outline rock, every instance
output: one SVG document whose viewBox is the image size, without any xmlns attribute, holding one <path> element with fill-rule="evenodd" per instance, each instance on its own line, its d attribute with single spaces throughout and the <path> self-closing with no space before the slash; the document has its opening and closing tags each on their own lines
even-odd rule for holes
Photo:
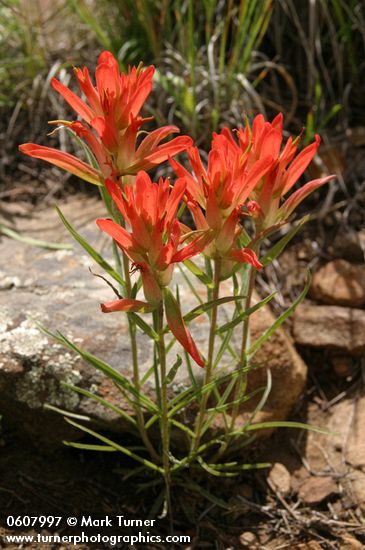
<svg viewBox="0 0 365 550">
<path fill-rule="evenodd" d="M 288 496 L 291 490 L 291 476 L 287 469 L 283 464 L 279 463 L 275 463 L 272 467 L 269 473 L 268 480 L 273 489 L 279 492 L 283 496 Z"/>
<path fill-rule="evenodd" d="M 301 454 L 311 470 L 322 475 L 333 471 L 339 479 L 342 502 L 349 502 L 348 507 L 358 507 L 365 513 L 365 475 L 363 429 L 365 418 L 365 393 L 355 399 L 351 397 L 342 400 L 334 405 L 325 413 L 313 404 L 309 407 L 307 423 L 314 425 L 318 425 L 329 431 L 331 435 L 322 434 L 313 432 L 308 432 L 304 449 Z M 304 476 L 299 487 L 306 481 Z M 306 478 L 310 479 L 308 472 Z M 315 480 L 321 479 L 316 476 Z"/>
<path fill-rule="evenodd" d="M 89 266 L 97 273 L 103 273 L 76 243 L 73 250 L 50 250 L 33 247 L 3 237 L 0 243 L 2 263 L 0 280 L 7 280 L 0 293 L 0 411 L 24 433 L 40 444 L 55 444 L 80 434 L 63 421 L 62 416 L 44 408 L 45 403 L 90 418 L 90 426 L 118 432 L 128 430 L 128 424 L 116 413 L 91 400 L 62 387 L 61 382 L 77 385 L 120 406 L 128 414 L 133 415 L 133 410 L 112 382 L 92 367 L 45 335 L 36 328 L 34 321 L 39 321 L 52 332 L 59 330 L 79 346 L 121 370 L 128 379 L 132 378 L 132 361 L 126 316 L 122 314 L 101 315 L 99 305 L 101 301 L 113 299 L 112 291 L 102 280 L 89 273 Z M 255 363 L 263 364 L 272 371 L 273 389 L 265 407 L 255 420 L 284 419 L 301 394 L 306 378 L 306 367 L 296 351 L 289 337 L 283 330 L 278 330 L 255 355 Z M 107 254 L 110 242 L 95 227 L 95 218 L 105 215 L 103 207 L 97 200 L 83 197 L 63 205 L 62 210 L 80 233 L 97 249 Z M 35 213 L 31 219 L 19 220 L 14 228 L 23 234 L 49 241 L 73 242 L 53 211 L 44 210 Z M 138 353 L 142 376 L 150 368 L 153 354 L 151 341 L 138 330 Z M 268 309 L 262 309 L 251 317 L 252 339 L 257 338 L 275 319 Z M 192 331 L 200 349 L 206 354 L 208 327 L 202 315 L 192 323 Z M 176 279 L 181 282 L 181 301 L 186 311 L 196 306 L 195 298 L 176 272 Z M 173 392 L 178 393 L 190 385 L 185 368 L 181 366 L 174 381 Z M 249 378 L 249 389 L 266 384 L 266 369 L 256 369 Z M 238 424 L 243 424 L 254 405 L 253 401 L 239 413 Z M 148 397 L 156 398 L 150 378 L 143 387 Z M 238 345 L 240 336 L 240 330 L 232 336 L 231 345 Z M 230 358 L 223 358 L 219 367 L 223 372 Z M 229 309 L 221 311 L 222 320 L 226 323 Z M 174 347 L 168 358 L 174 362 L 176 354 Z M 196 367 L 197 378 L 204 372 Z M 230 289 L 223 288 L 222 295 Z M 199 293 L 204 291 L 198 286 Z"/>
<path fill-rule="evenodd" d="M 254 533 L 250 532 L 246 532 L 242 533 L 239 538 L 240 543 L 243 548 L 247 548 L 251 550 L 255 550 L 260 548 L 259 542 L 257 537 Z"/>
<path fill-rule="evenodd" d="M 361 355 L 365 350 L 365 311 L 359 309 L 355 309 L 336 306 L 321 306 L 304 303 L 299 306 L 294 314 L 293 331 L 294 340 L 297 344 L 319 348 L 323 348 L 335 350 L 339 352 L 347 352 L 353 355 Z"/>
<path fill-rule="evenodd" d="M 352 428 L 347 444 L 345 454 L 346 462 L 355 468 L 363 470 L 365 473 L 365 440 L 364 436 L 365 416 L 365 399 L 360 399 L 355 406 Z"/>
<path fill-rule="evenodd" d="M 363 544 L 353 537 L 348 535 L 347 535 L 342 538 L 342 540 L 339 545 L 340 550 L 363 550 Z"/>
<path fill-rule="evenodd" d="M 311 289 L 311 295 L 314 299 L 326 304 L 347 306 L 352 307 L 361 307 L 365 302 L 365 264 L 352 264 L 342 259 L 338 259 L 328 263 L 314 274 Z"/>
<path fill-rule="evenodd" d="M 349 228 L 344 232 L 342 228 L 341 228 L 335 238 L 332 245 L 329 245 L 328 250 L 333 257 L 340 258 L 351 262 L 360 263 L 364 262 L 365 258 L 365 230 L 356 231 L 353 229 Z"/>
<path fill-rule="evenodd" d="M 311 477 L 303 483 L 300 487 L 298 495 L 300 499 L 304 501 L 307 505 L 315 505 L 319 504 L 323 501 L 328 499 L 338 493 L 337 485 L 331 477 Z"/>
</svg>

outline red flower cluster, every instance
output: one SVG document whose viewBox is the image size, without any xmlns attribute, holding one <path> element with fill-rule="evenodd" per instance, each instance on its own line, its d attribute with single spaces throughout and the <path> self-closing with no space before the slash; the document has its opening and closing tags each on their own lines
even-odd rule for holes
<svg viewBox="0 0 365 550">
<path fill-rule="evenodd" d="M 174 264 L 185 260 L 203 251 L 211 237 L 208 231 L 194 236 L 194 232 L 186 235 L 182 225 L 176 217 L 177 210 L 186 188 L 185 182 L 181 179 L 176 182 L 171 191 L 169 181 L 161 178 L 157 184 L 152 182 L 147 174 L 142 171 L 137 174 L 135 189 L 128 185 L 122 193 L 118 185 L 107 179 L 106 184 L 108 191 L 130 228 L 130 232 L 110 219 L 97 219 L 97 226 L 110 235 L 140 271 L 146 302 L 138 300 L 122 299 L 102 304 L 102 312 L 125 311 L 151 311 L 163 300 L 163 290 L 171 281 Z M 187 350 L 200 366 L 205 365 L 186 327 L 177 304 L 172 297 L 168 295 L 166 309 L 167 321 L 171 331 L 177 339 Z M 192 236 L 193 240 L 184 246 L 187 238 Z"/>
<path fill-rule="evenodd" d="M 186 260 L 201 252 L 220 262 L 220 278 L 229 277 L 243 261 L 257 268 L 262 267 L 241 224 L 242 214 L 252 215 L 259 235 L 286 221 L 298 204 L 311 192 L 330 180 L 332 176 L 311 181 L 296 191 L 286 200 L 282 200 L 306 169 L 319 147 L 319 137 L 295 157 L 299 139 L 289 138 L 282 148 L 283 118 L 281 113 L 269 124 L 262 115 L 257 115 L 252 124 L 236 130 L 236 140 L 227 128 L 214 135 L 207 166 L 203 166 L 198 149 L 192 146 L 191 137 L 183 136 L 161 144 L 162 139 L 180 130 L 174 126 L 165 126 L 147 134 L 137 146 L 137 139 L 140 128 L 148 120 L 141 117 L 139 113 L 151 90 L 154 68 L 132 67 L 127 74 L 120 73 L 117 61 L 110 52 L 103 52 L 99 58 L 95 74 L 96 86 L 92 83 L 87 69 L 75 69 L 75 74 L 86 101 L 81 99 L 56 79 L 51 80 L 54 87 L 82 119 L 74 122 L 54 121 L 65 125 L 86 142 L 96 161 L 96 168 L 67 153 L 34 144 L 24 144 L 19 149 L 32 157 L 43 159 L 97 185 L 104 185 L 124 219 L 121 225 L 110 219 L 97 220 L 98 226 L 112 237 L 140 273 L 146 302 L 129 297 L 102 304 L 102 311 L 150 312 L 164 301 L 167 321 L 172 333 L 199 365 L 204 366 L 204 362 L 184 322 L 178 303 L 167 288 L 171 280 L 174 264 Z M 178 178 L 172 189 L 168 179 L 153 183 L 145 171 L 167 160 L 168 158 Z M 197 230 L 191 231 L 178 220 L 177 211 L 181 201 L 185 202 L 192 214 Z M 171 157 L 184 150 L 188 150 L 191 172 Z"/>
<path fill-rule="evenodd" d="M 171 134 L 179 132 L 177 126 L 165 126 L 147 134 L 138 147 L 136 143 L 138 132 L 144 123 L 151 120 L 142 118 L 139 113 L 152 88 L 153 66 L 143 70 L 141 66 L 130 69 L 127 74 L 121 73 L 117 61 L 110 52 L 103 52 L 99 58 L 95 73 L 96 87 L 92 83 L 87 68 L 74 70 L 80 87 L 87 101 L 81 99 L 56 79 L 52 78 L 52 85 L 63 97 L 84 122 L 52 121 L 52 124 L 62 124 L 69 127 L 80 137 L 86 141 L 98 164 L 98 169 L 67 153 L 51 148 L 29 143 L 20 146 L 20 150 L 29 156 L 47 161 L 93 184 L 102 185 L 105 179 L 112 177 L 135 176 L 139 170 L 147 170 L 165 161 L 170 157 L 184 150 L 192 144 L 191 138 L 187 136 L 177 137 L 167 143 L 161 144 L 162 140 Z"/>
<path fill-rule="evenodd" d="M 230 151 L 230 155 L 246 159 L 247 170 L 251 170 L 261 159 L 271 157 L 272 161 L 269 168 L 257 184 L 251 188 L 248 195 L 250 199 L 246 206 L 255 220 L 259 230 L 266 229 L 287 220 L 296 207 L 312 192 L 334 177 L 333 175 L 317 179 L 307 183 L 291 195 L 287 200 L 282 203 L 282 199 L 293 187 L 309 165 L 316 153 L 320 144 L 320 137 L 316 134 L 314 142 L 301 151 L 295 159 L 299 141 L 299 137 L 294 140 L 290 136 L 281 151 L 283 136 L 283 116 L 280 112 L 271 123 L 266 121 L 261 114 L 255 117 L 251 129 L 248 125 L 235 131 L 239 142 L 237 144 L 228 128 L 224 128 L 220 134 L 214 134 L 212 149 L 225 149 Z"/>
</svg>

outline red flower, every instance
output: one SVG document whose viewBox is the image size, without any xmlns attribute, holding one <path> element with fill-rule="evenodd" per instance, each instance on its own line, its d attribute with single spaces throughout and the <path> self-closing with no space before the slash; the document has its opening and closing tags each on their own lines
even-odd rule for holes
<svg viewBox="0 0 365 550">
<path fill-rule="evenodd" d="M 128 74 L 120 73 L 117 61 L 110 52 L 102 52 L 95 72 L 96 86 L 92 84 L 87 68 L 74 70 L 81 89 L 87 98 L 85 102 L 56 79 L 52 79 L 53 86 L 85 122 L 52 121 L 52 124 L 58 123 L 68 126 L 80 137 L 85 140 L 95 157 L 99 170 L 62 151 L 33 144 L 20 145 L 20 150 L 29 156 L 47 161 L 74 174 L 91 183 L 102 184 L 107 177 L 135 176 L 139 170 L 147 170 L 158 165 L 192 145 L 191 137 L 185 136 L 177 137 L 166 143 L 161 144 L 162 140 L 180 130 L 175 126 L 166 126 L 151 132 L 137 145 L 138 131 L 145 122 L 151 120 L 140 117 L 139 113 L 151 90 L 154 66 L 143 70 L 141 66 L 129 69 Z"/>
<path fill-rule="evenodd" d="M 185 180 L 187 186 L 188 206 L 193 215 L 197 228 L 202 231 L 213 230 L 214 234 L 214 240 L 206 251 L 213 257 L 217 256 L 227 260 L 252 263 L 251 264 L 258 268 L 262 267 L 255 253 L 247 248 L 241 249 L 237 247 L 238 238 L 241 232 L 240 217 L 241 208 L 254 188 L 271 167 L 273 160 L 268 154 L 248 168 L 248 155 L 244 155 L 235 148 L 233 148 L 228 140 L 224 139 L 218 141 L 214 135 L 213 147 L 209 153 L 207 170 L 203 165 L 197 148 L 188 149 L 188 155 L 195 177 L 188 172 L 183 166 L 174 160 L 170 161 L 177 175 Z"/>
<path fill-rule="evenodd" d="M 93 127 L 109 150 L 115 150 L 118 146 L 118 134 L 129 126 L 131 119 L 137 117 L 152 88 L 152 78 L 155 70 L 152 65 L 143 71 L 142 66 L 129 68 L 128 74 L 121 73 L 117 61 L 110 52 L 104 51 L 99 57 L 95 73 L 96 87 L 92 82 L 87 68 L 75 68 L 74 71 L 80 87 L 86 98 L 87 102 L 82 100 L 54 77 L 51 82 L 56 91 L 62 95 L 67 102 L 86 123 Z"/>
<path fill-rule="evenodd" d="M 255 117 L 251 130 L 248 125 L 237 130 L 238 143 L 234 140 L 230 131 L 226 127 L 219 135 L 215 135 L 213 141 L 213 148 L 221 148 L 223 144 L 234 153 L 247 156 L 247 167 L 253 167 L 258 160 L 270 154 L 274 161 L 270 168 L 262 178 L 252 189 L 249 195 L 251 199 L 247 206 L 260 229 L 266 229 L 276 224 L 286 220 L 303 199 L 316 189 L 334 177 L 333 175 L 311 181 L 303 186 L 292 195 L 282 205 L 282 199 L 295 184 L 311 162 L 320 144 L 320 138 L 316 134 L 315 141 L 304 149 L 294 159 L 297 149 L 299 138 L 293 140 L 290 136 L 282 149 L 283 131 L 283 116 L 280 112 L 271 123 L 266 121 L 261 114 Z"/>
<path fill-rule="evenodd" d="M 117 311 L 141 311 L 156 306 L 163 298 L 163 289 L 170 283 L 174 264 L 187 259 L 202 251 L 211 238 L 210 232 L 184 234 L 184 228 L 177 219 L 176 215 L 179 204 L 186 190 L 186 185 L 183 179 L 178 179 L 170 192 L 169 180 L 160 179 L 158 184 L 152 182 L 146 172 L 138 172 L 135 188 L 126 185 L 123 192 L 115 182 L 107 179 L 106 186 L 112 198 L 130 227 L 130 232 L 110 219 L 98 219 L 97 223 L 100 228 L 111 236 L 130 259 L 140 272 L 145 296 L 147 303 L 135 300 L 123 299 L 101 305 L 104 312 Z M 177 339 L 199 364 L 203 363 L 182 320 L 182 315 L 177 313 L 176 304 L 171 300 L 170 295 L 165 293 L 167 319 L 171 330 Z M 189 239 L 189 244 L 182 246 Z"/>
</svg>

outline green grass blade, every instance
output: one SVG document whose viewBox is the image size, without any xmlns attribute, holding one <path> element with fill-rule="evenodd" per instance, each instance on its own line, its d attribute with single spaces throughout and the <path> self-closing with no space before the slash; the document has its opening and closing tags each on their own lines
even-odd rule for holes
<svg viewBox="0 0 365 550">
<path fill-rule="evenodd" d="M 53 250 L 72 250 L 73 248 L 72 244 L 67 244 L 50 242 L 29 237 L 23 235 L 9 228 L 2 224 L 0 224 L 0 233 L 8 237 L 28 245 L 35 246 L 42 248 Z"/>
</svg>

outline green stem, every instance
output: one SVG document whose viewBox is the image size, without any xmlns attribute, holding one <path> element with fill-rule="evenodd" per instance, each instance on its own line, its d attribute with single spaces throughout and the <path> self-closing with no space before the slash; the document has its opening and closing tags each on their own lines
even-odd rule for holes
<svg viewBox="0 0 365 550">
<path fill-rule="evenodd" d="M 227 432 L 226 440 L 212 459 L 212 463 L 220 459 L 227 449 L 230 443 L 231 435 L 234 430 L 238 415 L 241 401 L 246 392 L 247 382 L 247 368 L 249 365 L 249 358 L 247 354 L 247 350 L 249 346 L 250 322 L 250 315 L 243 321 L 242 330 L 242 341 L 241 346 L 239 367 L 242 369 L 237 379 L 234 390 L 233 401 L 234 404 L 232 409 L 230 426 Z M 252 266 L 250 266 L 249 279 L 247 293 L 244 307 L 246 311 L 251 305 L 252 297 L 255 285 L 256 275 L 256 269 Z"/>
<path fill-rule="evenodd" d="M 216 331 L 218 307 L 216 303 L 212 306 L 210 327 L 207 362 L 205 367 L 204 386 L 210 382 L 212 376 L 214 361 L 213 362 L 214 352 L 214 347 Z M 201 401 L 196 423 L 195 436 L 191 450 L 194 454 L 199 446 L 202 434 L 208 400 L 211 392 L 205 392 Z M 214 262 L 214 285 L 212 299 L 217 301 L 219 297 L 220 274 L 221 268 L 221 260 L 217 258 Z"/>
<path fill-rule="evenodd" d="M 156 329 L 159 336 L 158 345 L 158 351 L 160 371 L 161 414 L 160 425 L 162 445 L 162 460 L 166 490 L 166 497 L 168 512 L 170 518 L 170 522 L 172 525 L 172 512 L 170 492 L 171 478 L 170 460 L 169 456 L 170 442 L 168 410 L 167 378 L 166 365 L 166 351 L 164 335 L 164 325 L 163 321 L 164 311 L 163 302 L 161 301 L 158 308 L 156 317 L 157 323 Z"/>
<path fill-rule="evenodd" d="M 237 380 L 233 400 L 235 403 L 233 407 L 231 419 L 230 432 L 234 430 L 237 417 L 238 416 L 240 401 L 246 390 L 247 380 L 247 372 L 243 369 Z M 240 367 L 247 367 L 249 364 L 249 358 L 247 355 L 247 349 L 249 344 L 250 324 L 250 315 L 243 321 L 241 351 L 240 354 Z M 245 301 L 245 309 L 247 310 L 251 305 L 252 296 L 255 285 L 256 275 L 256 270 L 252 265 L 250 268 L 249 282 L 246 300 Z"/>
</svg>

